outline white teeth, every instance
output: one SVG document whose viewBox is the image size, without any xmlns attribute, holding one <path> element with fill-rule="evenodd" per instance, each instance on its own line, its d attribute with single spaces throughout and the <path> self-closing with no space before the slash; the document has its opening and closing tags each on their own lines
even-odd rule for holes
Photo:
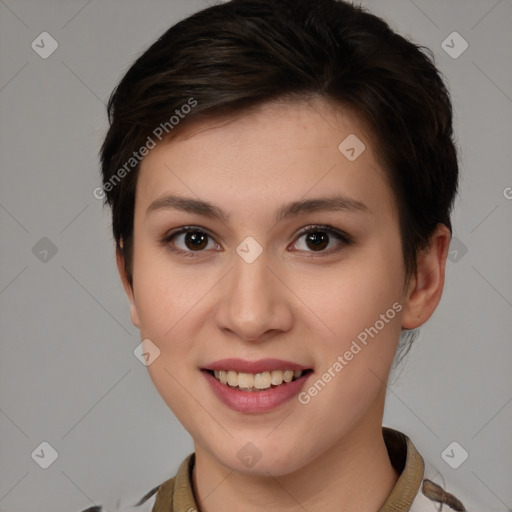
<svg viewBox="0 0 512 512">
<path fill-rule="evenodd" d="M 249 391 L 269 389 L 272 385 L 277 386 L 284 382 L 288 383 L 295 379 L 299 378 L 302 374 L 302 370 L 287 370 L 283 371 L 279 370 L 262 372 L 257 374 L 238 372 L 231 370 L 215 370 L 214 375 L 221 383 L 229 385 L 231 387 L 237 387 L 242 390 Z"/>
<path fill-rule="evenodd" d="M 283 380 L 283 372 L 281 371 L 272 371 L 271 374 L 271 384 L 275 385 L 279 385 L 282 384 Z"/>
<path fill-rule="evenodd" d="M 234 387 L 238 385 L 238 373 L 230 370 L 230 371 L 227 372 L 227 382 L 229 386 Z"/>
<path fill-rule="evenodd" d="M 283 373 L 283 380 L 286 382 L 291 382 L 293 378 L 294 374 L 294 372 L 290 370 L 288 370 Z"/>
<path fill-rule="evenodd" d="M 253 374 L 243 373 L 238 373 L 238 383 L 237 383 L 240 388 L 244 388 L 249 389 L 253 387 L 254 385 L 255 380 L 255 376 Z"/>
<path fill-rule="evenodd" d="M 257 389 L 266 389 L 270 387 L 271 381 L 271 377 L 270 372 L 264 372 L 262 373 L 256 374 L 254 377 L 254 382 L 253 386 Z M 241 383 L 239 387 L 242 387 Z M 247 386 L 242 386 L 245 387 L 249 387 Z M 240 379 L 239 377 L 239 381 L 240 383 Z"/>
</svg>

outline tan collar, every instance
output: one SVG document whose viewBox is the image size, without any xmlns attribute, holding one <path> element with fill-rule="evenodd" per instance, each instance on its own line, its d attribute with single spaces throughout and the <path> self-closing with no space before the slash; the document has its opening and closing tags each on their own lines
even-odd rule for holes
<svg viewBox="0 0 512 512">
<path fill-rule="evenodd" d="M 382 427 L 383 435 L 391 462 L 399 476 L 391 492 L 379 512 L 409 512 L 413 502 L 417 494 L 423 479 L 424 471 L 425 467 L 423 459 L 412 442 L 407 436 L 396 430 L 386 427 Z"/>
<path fill-rule="evenodd" d="M 387 427 L 383 427 L 383 436 L 392 463 L 399 475 L 397 482 L 379 512 L 409 512 L 422 482 L 424 471 L 424 461 L 409 438 L 400 432 Z M 192 474 L 196 453 L 192 453 L 182 462 L 175 477 L 171 478 L 160 485 L 152 512 L 183 512 L 200 511 L 194 498 L 192 480 Z"/>
</svg>

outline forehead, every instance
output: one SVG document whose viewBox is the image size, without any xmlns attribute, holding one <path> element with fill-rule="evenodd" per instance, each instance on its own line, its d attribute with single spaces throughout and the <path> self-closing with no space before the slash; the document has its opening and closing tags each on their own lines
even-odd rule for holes
<svg viewBox="0 0 512 512">
<path fill-rule="evenodd" d="M 331 195 L 336 192 L 368 204 L 372 203 L 374 209 L 394 210 L 394 198 L 388 186 L 385 173 L 377 160 L 368 129 L 352 111 L 337 107 L 325 100 L 313 100 L 306 102 L 278 102 L 263 105 L 242 114 L 192 122 L 185 126 L 171 139 L 158 144 L 142 161 L 137 186 L 137 203 L 147 208 L 151 202 L 167 193 L 177 192 L 190 197 L 206 198 L 219 205 L 263 207 L 303 198 Z"/>
</svg>

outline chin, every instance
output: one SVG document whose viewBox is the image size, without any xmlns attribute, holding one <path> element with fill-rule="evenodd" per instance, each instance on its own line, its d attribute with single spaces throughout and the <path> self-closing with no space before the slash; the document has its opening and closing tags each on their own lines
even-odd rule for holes
<svg viewBox="0 0 512 512">
<path fill-rule="evenodd" d="M 306 454 L 297 451 L 296 447 L 291 446 L 285 449 L 281 446 L 280 449 L 268 446 L 260 450 L 256 449 L 257 444 L 247 442 L 233 454 L 227 454 L 223 451 L 217 458 L 221 463 L 231 470 L 247 475 L 268 477 L 269 475 L 276 476 L 283 476 L 295 472 L 307 464 L 310 459 Z M 252 455 L 253 460 L 249 459 Z"/>
</svg>

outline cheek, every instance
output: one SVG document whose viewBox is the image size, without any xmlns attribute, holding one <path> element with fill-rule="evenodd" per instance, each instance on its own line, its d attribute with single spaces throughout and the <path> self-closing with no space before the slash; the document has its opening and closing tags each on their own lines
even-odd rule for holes
<svg viewBox="0 0 512 512">
<path fill-rule="evenodd" d="M 162 345 L 161 349 L 165 349 L 176 336 L 188 315 L 193 313 L 194 308 L 207 292 L 212 277 L 207 275 L 201 275 L 196 266 L 179 265 L 173 264 L 171 258 L 165 251 L 157 247 L 151 241 L 141 238 L 140 243 L 135 245 L 133 278 L 134 282 L 134 295 L 135 303 L 141 324 L 141 334 L 146 337 L 155 339 L 155 343 Z"/>
<path fill-rule="evenodd" d="M 141 257 L 134 273 L 135 293 L 135 301 L 140 320 L 141 339 L 149 339 L 155 345 L 159 355 L 146 369 L 159 395 L 180 421 L 186 429 L 193 428 L 193 418 L 202 412 L 195 410 L 196 402 L 190 396 L 196 375 L 191 372 L 195 369 L 196 358 L 194 356 L 195 345 L 193 341 L 199 339 L 196 329 L 200 322 L 194 321 L 201 310 L 199 301 L 209 288 L 200 281 L 194 281 L 194 286 L 190 285 L 188 277 L 172 269 L 159 266 L 154 259 L 145 260 Z"/>
<path fill-rule="evenodd" d="M 367 257 L 362 256 L 348 265 L 339 267 L 331 272 L 324 271 L 313 279 L 301 278 L 297 295 L 304 297 L 311 308 L 326 325 L 335 333 L 333 337 L 345 334 L 355 335 L 354 329 L 361 329 L 373 323 L 397 301 L 401 300 L 402 275 L 400 266 L 383 258 Z M 396 311 L 391 311 L 392 321 L 396 316 Z M 330 332 L 325 327 L 324 332 Z"/>
<path fill-rule="evenodd" d="M 403 267 L 401 257 L 401 248 L 398 237 L 390 234 L 389 238 L 357 252 L 358 256 L 329 271 L 322 270 L 315 278 L 301 278 L 297 295 L 307 298 L 307 304 L 318 319 L 311 317 L 317 326 L 318 337 L 324 348 L 320 357 L 325 369 L 333 365 L 339 355 L 347 355 L 345 359 L 350 366 L 364 367 L 366 374 L 353 377 L 365 379 L 369 378 L 368 367 L 384 378 L 393 359 L 401 330 L 401 294 L 403 283 Z"/>
</svg>

